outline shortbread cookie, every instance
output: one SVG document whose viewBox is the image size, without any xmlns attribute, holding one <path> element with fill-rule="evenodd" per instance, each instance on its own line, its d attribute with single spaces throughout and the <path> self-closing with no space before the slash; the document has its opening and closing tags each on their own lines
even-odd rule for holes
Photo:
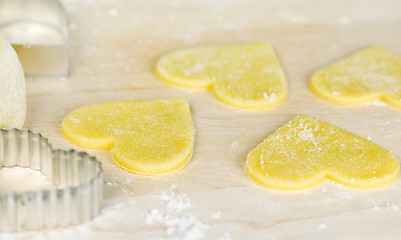
<svg viewBox="0 0 401 240">
<path fill-rule="evenodd" d="M 398 160 L 391 152 L 376 144 L 352 133 L 307 115 L 302 115 L 292 120 L 277 130 L 249 153 L 246 162 L 246 168 L 249 176 L 262 185 L 281 190 L 300 190 L 316 186 L 326 179 L 330 179 L 348 186 L 359 188 L 369 188 L 381 186 L 389 183 L 396 179 L 400 170 Z"/>
<path fill-rule="evenodd" d="M 213 90 L 218 99 L 226 103 L 239 108 L 250 109 L 264 109 L 271 108 L 283 102 L 287 96 L 287 84 L 284 73 L 276 56 L 272 48 L 269 44 L 259 43 L 249 44 L 209 47 L 197 48 L 181 50 L 170 53 L 160 58 L 157 63 L 156 70 L 159 76 L 164 80 L 175 85 L 188 88 L 209 89 Z"/>
<path fill-rule="evenodd" d="M 360 104 L 379 100 L 383 100 L 397 107 L 401 107 L 401 56 L 392 52 L 387 48 L 380 46 L 375 46 L 357 52 L 348 57 L 318 71 L 312 76 L 311 83 L 311 87 L 314 92 L 321 97 L 334 103 L 350 105 Z"/>
<path fill-rule="evenodd" d="M 66 138 L 81 147 L 92 149 L 113 149 L 113 155 L 116 162 L 127 170 L 143 174 L 162 174 L 176 171 L 186 165 L 192 154 L 195 131 L 188 102 L 186 99 L 178 99 L 123 101 L 88 105 L 75 109 L 66 116 L 62 124 L 62 131 Z"/>
</svg>

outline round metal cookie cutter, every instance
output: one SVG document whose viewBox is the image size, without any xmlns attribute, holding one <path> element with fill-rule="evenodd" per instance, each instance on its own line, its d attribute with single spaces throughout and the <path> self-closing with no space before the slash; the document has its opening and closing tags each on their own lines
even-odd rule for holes
<svg viewBox="0 0 401 240">
<path fill-rule="evenodd" d="M 10 192 L 0 193 L 0 232 L 11 232 L 27 230 L 35 230 L 67 226 L 82 223 L 90 220 L 99 214 L 102 201 L 103 175 L 101 164 L 95 157 L 84 152 L 78 152 L 74 150 L 66 150 L 54 149 L 40 133 L 35 133 L 29 130 L 13 129 L 0 129 L 0 167 L 11 167 L 15 166 L 26 167 L 39 171 L 46 176 L 56 187 L 52 189 L 40 191 Z"/>
</svg>

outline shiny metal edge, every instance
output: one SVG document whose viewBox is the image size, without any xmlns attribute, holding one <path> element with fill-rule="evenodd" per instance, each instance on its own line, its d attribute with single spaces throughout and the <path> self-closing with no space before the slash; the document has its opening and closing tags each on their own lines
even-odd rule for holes
<svg viewBox="0 0 401 240">
<path fill-rule="evenodd" d="M 57 43 L 33 43 L 22 41 L 10 41 L 19 58 L 24 70 L 25 76 L 30 79 L 53 79 L 64 80 L 69 78 L 69 32 L 67 15 L 63 4 L 58 0 L 0 0 L 0 30 L 16 22 L 39 22 L 51 26 L 59 32 L 64 41 Z M 41 9 L 41 14 L 36 13 Z M 2 33 L 7 37 L 7 33 Z"/>
<path fill-rule="evenodd" d="M 0 232 L 12 232 L 62 227 L 79 224 L 90 220 L 97 216 L 101 209 L 103 194 L 103 171 L 100 163 L 94 156 L 82 151 L 53 149 L 47 138 L 40 134 L 27 129 L 0 129 L 0 167 L 11 167 L 15 166 L 28 167 L 43 173 L 58 188 L 40 191 L 8 192 L 0 194 Z"/>
</svg>

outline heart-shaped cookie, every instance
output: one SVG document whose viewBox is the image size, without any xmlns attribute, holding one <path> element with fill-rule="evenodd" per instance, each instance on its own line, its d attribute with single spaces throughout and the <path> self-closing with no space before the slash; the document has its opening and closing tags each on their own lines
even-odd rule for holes
<svg viewBox="0 0 401 240">
<path fill-rule="evenodd" d="M 348 57 L 318 71 L 312 76 L 311 83 L 312 90 L 318 95 L 325 99 L 335 103 L 352 105 L 375 101 L 376 100 L 383 100 L 397 107 L 401 107 L 401 56 L 394 53 L 382 46 L 374 46 L 360 51 Z"/>
<path fill-rule="evenodd" d="M 316 186 L 327 178 L 349 186 L 359 188 L 367 188 L 385 185 L 396 179 L 400 170 L 398 160 L 391 152 L 376 144 L 352 133 L 307 115 L 300 115 L 277 130 L 249 153 L 246 162 L 246 168 L 249 176 L 262 185 L 281 190 L 300 190 Z"/>
<path fill-rule="evenodd" d="M 113 149 L 113 155 L 116 162 L 127 170 L 143 174 L 162 174 L 175 171 L 185 166 L 191 156 L 194 143 L 194 135 L 195 131 L 188 102 L 186 99 L 176 98 L 177 99 L 124 101 L 105 103 L 85 106 L 75 109 L 66 116 L 62 124 L 62 131 L 66 138 L 81 147 L 92 149 Z"/>
<path fill-rule="evenodd" d="M 283 102 L 287 96 L 287 85 L 284 73 L 276 56 L 272 48 L 269 44 L 259 43 L 249 44 L 196 48 L 176 51 L 168 54 L 160 58 L 156 66 L 156 70 L 159 76 L 164 80 L 174 85 L 191 88 L 212 89 L 217 97 L 222 101 L 235 107 L 249 109 L 264 109 L 273 107 Z"/>
</svg>

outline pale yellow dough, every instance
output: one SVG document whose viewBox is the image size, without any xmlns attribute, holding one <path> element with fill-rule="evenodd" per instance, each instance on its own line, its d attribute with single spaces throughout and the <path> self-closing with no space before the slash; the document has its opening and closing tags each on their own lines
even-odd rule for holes
<svg viewBox="0 0 401 240">
<path fill-rule="evenodd" d="M 113 155 L 116 162 L 127 170 L 143 174 L 161 174 L 173 172 L 185 166 L 191 157 L 194 143 L 194 135 L 195 131 L 188 102 L 186 99 L 176 98 L 177 99 L 124 101 L 98 104 L 83 106 L 72 111 L 64 119 L 62 125 L 62 131 L 66 138 L 81 147 L 92 149 L 113 149 Z"/>
<path fill-rule="evenodd" d="M 284 73 L 276 56 L 270 44 L 260 43 L 253 44 L 247 44 L 223 46 L 195 48 L 176 51 L 168 54 L 160 58 L 156 66 L 156 70 L 160 78 L 172 84 L 182 87 L 204 89 L 212 89 L 217 97 L 217 98 L 226 103 L 239 108 L 250 109 L 264 109 L 271 108 L 283 102 L 287 96 L 287 84 Z"/>
<path fill-rule="evenodd" d="M 387 48 L 380 46 L 376 46 L 364 49 L 352 55 L 318 71 L 312 76 L 311 83 L 312 90 L 318 95 L 325 99 L 339 104 L 352 105 L 360 104 L 370 102 L 377 100 L 383 100 L 397 107 L 401 107 L 401 56 L 392 52 Z"/>
<path fill-rule="evenodd" d="M 345 185 L 357 188 L 372 188 L 388 184 L 398 177 L 400 169 L 398 160 L 391 152 L 372 142 L 347 131 L 307 115 L 301 115 L 292 120 L 273 133 L 249 153 L 246 162 L 247 174 L 257 182 L 268 187 L 281 190 L 303 190 L 317 185 L 326 179 L 331 179 Z"/>
</svg>

